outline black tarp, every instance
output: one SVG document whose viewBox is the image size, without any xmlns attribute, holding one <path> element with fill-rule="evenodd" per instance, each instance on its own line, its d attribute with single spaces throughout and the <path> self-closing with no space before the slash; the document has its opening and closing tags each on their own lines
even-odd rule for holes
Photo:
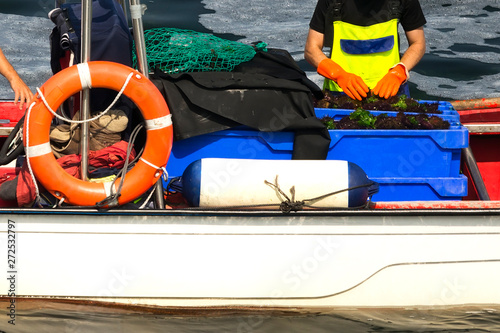
<svg viewBox="0 0 500 333">
<path fill-rule="evenodd" d="M 270 49 L 267 53 L 259 50 L 253 60 L 237 66 L 233 72 L 200 72 L 169 75 L 159 71 L 152 76 L 152 80 L 164 95 L 173 117 L 175 140 L 180 140 L 203 134 L 243 125 L 259 131 L 295 131 L 293 159 L 325 159 L 328 151 L 330 137 L 324 124 L 315 117 L 312 100 L 313 96 L 321 99 L 322 93 L 319 87 L 309 80 L 285 50 Z"/>
</svg>

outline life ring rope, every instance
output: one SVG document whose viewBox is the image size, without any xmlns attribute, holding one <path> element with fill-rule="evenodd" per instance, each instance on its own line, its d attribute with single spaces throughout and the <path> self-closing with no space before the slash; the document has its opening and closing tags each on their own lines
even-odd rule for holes
<svg viewBox="0 0 500 333">
<path fill-rule="evenodd" d="M 57 118 L 63 121 L 70 123 L 80 124 L 93 121 L 99 118 L 107 113 L 116 103 L 122 95 L 124 91 L 128 85 L 134 73 L 130 73 L 122 87 L 115 98 L 111 103 L 109 107 L 102 112 L 92 118 L 84 120 L 74 120 L 61 116 L 54 111 L 49 104 L 40 88 L 36 88 L 38 93 L 44 104 L 47 109 L 51 113 Z M 91 88 L 91 83 L 89 88 L 84 82 L 85 80 L 82 80 L 82 89 Z M 80 79 L 83 76 L 80 75 Z M 79 70 L 79 75 L 81 73 Z M 88 68 L 88 63 L 87 66 Z"/>
</svg>

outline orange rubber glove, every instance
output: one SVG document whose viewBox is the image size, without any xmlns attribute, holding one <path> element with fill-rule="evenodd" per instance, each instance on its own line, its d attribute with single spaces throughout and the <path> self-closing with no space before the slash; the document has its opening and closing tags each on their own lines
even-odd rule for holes
<svg viewBox="0 0 500 333">
<path fill-rule="evenodd" d="M 327 58 L 321 61 L 317 68 L 317 72 L 321 75 L 336 82 L 340 87 L 347 95 L 353 99 L 362 100 L 362 97 L 366 97 L 369 90 L 368 86 L 365 83 L 362 78 L 354 74 L 347 72 L 332 60 Z"/>
<path fill-rule="evenodd" d="M 373 90 L 374 94 L 386 99 L 396 95 L 400 88 L 401 84 L 407 81 L 409 75 L 405 65 L 403 63 L 399 63 L 392 67 L 389 71 L 377 84 Z"/>
</svg>

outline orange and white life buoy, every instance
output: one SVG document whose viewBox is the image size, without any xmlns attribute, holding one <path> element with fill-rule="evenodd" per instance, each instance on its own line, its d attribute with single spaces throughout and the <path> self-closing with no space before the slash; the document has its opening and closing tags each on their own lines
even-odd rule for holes
<svg viewBox="0 0 500 333">
<path fill-rule="evenodd" d="M 25 130 L 24 141 L 27 155 L 35 176 L 45 189 L 68 204 L 82 206 L 93 206 L 116 192 L 116 186 L 112 182 L 102 183 L 91 183 L 73 177 L 66 173 L 57 162 L 52 152 L 49 141 L 50 124 L 54 116 L 42 100 L 42 94 L 51 110 L 56 110 L 66 99 L 86 88 L 106 88 L 119 91 L 125 86 L 123 94 L 131 99 L 139 108 L 146 123 L 147 136 L 143 154 L 138 162 L 126 175 L 117 204 L 124 204 L 133 200 L 147 191 L 160 177 L 169 157 L 172 145 L 173 135 L 171 116 L 164 98 L 153 83 L 138 71 L 118 63 L 101 61 L 95 61 L 69 67 L 59 72 L 52 77 L 41 87 L 34 104 L 26 117 L 24 126 Z M 120 178 L 114 182 L 119 185 Z M 128 85 L 123 84 L 129 79 Z"/>
</svg>

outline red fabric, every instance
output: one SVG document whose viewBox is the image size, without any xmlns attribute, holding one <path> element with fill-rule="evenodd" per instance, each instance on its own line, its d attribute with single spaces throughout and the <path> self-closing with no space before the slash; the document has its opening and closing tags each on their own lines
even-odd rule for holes
<svg viewBox="0 0 500 333">
<path fill-rule="evenodd" d="M 31 204 L 34 200 L 36 196 L 35 186 L 28 170 L 27 163 L 23 162 L 23 165 L 20 172 L 18 176 L 18 182 L 16 190 L 16 197 L 19 207 L 23 207 Z M 40 188 L 40 184 L 37 182 L 38 187 Z"/>
<path fill-rule="evenodd" d="M 182 194 L 183 193 L 176 192 L 174 193 L 168 193 L 166 197 L 165 196 L 166 203 L 165 208 L 167 209 L 184 208 L 188 208 L 189 204 L 185 198 Z"/>
<path fill-rule="evenodd" d="M 128 143 L 124 141 L 121 141 L 111 146 L 97 151 L 90 151 L 88 156 L 89 160 L 89 167 L 98 168 L 122 168 L 125 161 Z M 16 191 L 16 194 L 19 207 L 30 205 L 34 201 L 36 196 L 34 183 L 28 171 L 27 163 L 24 163 L 18 176 L 18 183 Z M 80 169 L 81 155 L 71 154 L 58 159 L 57 161 L 66 172 L 76 178 L 80 178 Z M 135 152 L 133 148 L 128 160 L 131 162 L 135 157 Z M 38 182 L 38 186 L 41 192 L 43 189 Z"/>
</svg>

